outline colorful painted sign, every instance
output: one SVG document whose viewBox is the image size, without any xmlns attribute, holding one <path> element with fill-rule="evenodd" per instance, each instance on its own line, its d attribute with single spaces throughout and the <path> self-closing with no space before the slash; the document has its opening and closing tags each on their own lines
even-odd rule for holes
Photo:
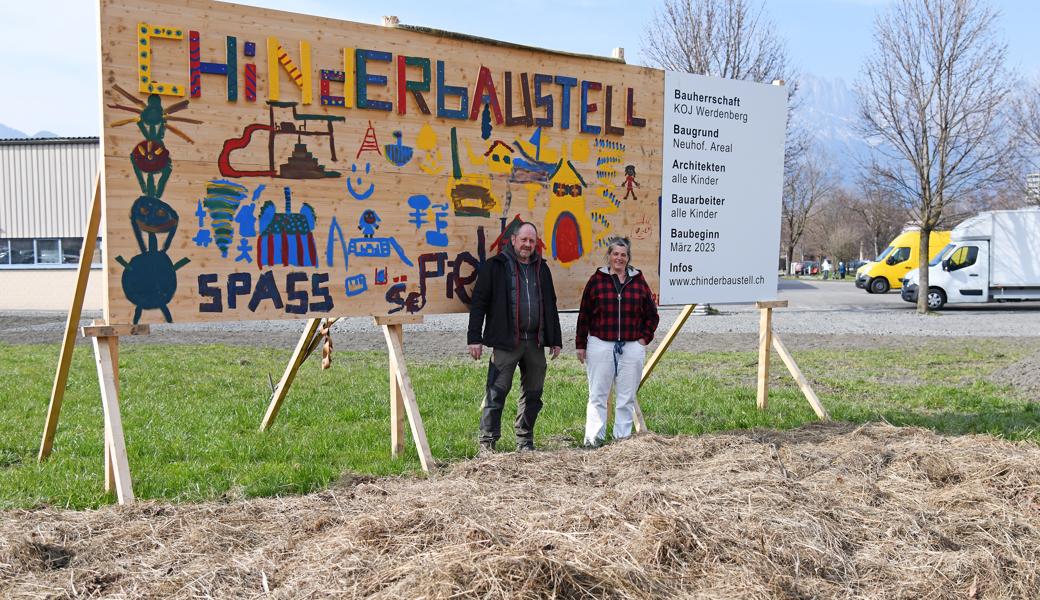
<svg viewBox="0 0 1040 600">
<path fill-rule="evenodd" d="M 479 271 L 521 221 L 534 223 L 540 231 L 540 249 L 552 268 L 561 308 L 576 308 L 585 283 L 604 260 L 606 240 L 618 234 L 632 238 L 634 262 L 657 289 L 665 74 L 612 59 L 552 52 L 405 26 L 381 27 L 208 1 L 110 0 L 100 5 L 103 106 L 106 315 L 110 323 L 145 323 L 464 312 Z"/>
</svg>

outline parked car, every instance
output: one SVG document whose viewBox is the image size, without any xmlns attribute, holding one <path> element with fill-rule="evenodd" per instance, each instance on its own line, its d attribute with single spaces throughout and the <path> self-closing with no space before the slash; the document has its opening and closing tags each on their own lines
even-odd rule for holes
<svg viewBox="0 0 1040 600">
<path fill-rule="evenodd" d="M 861 260 L 854 260 L 849 262 L 846 266 L 847 272 L 848 273 L 855 277 L 856 271 L 861 267 L 865 265 L 871 261 Z"/>
</svg>

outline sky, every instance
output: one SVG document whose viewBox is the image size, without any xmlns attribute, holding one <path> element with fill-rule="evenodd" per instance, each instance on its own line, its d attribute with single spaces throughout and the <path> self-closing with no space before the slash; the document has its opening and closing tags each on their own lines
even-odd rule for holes
<svg viewBox="0 0 1040 600">
<path fill-rule="evenodd" d="M 0 24 L 0 45 L 6 58 L 0 64 L 0 123 L 31 135 L 43 129 L 62 136 L 97 136 L 99 131 L 95 9 L 91 0 L 7 0 Z M 380 25 L 382 15 L 393 14 L 404 24 L 430 27 L 556 50 L 610 56 L 613 48 L 624 47 L 627 63 L 646 64 L 639 43 L 660 2 L 623 0 L 529 0 L 521 4 L 447 0 L 396 0 L 387 4 L 349 0 L 245 0 L 238 3 Z M 872 30 L 876 12 L 885 8 L 888 0 L 766 0 L 766 8 L 788 45 L 796 69 L 829 79 L 840 78 L 851 87 L 864 59 L 873 49 Z M 1029 77 L 1040 76 L 1040 53 L 1035 32 L 1040 22 L 1040 0 L 993 0 L 993 5 L 1003 13 L 1002 24 L 1009 49 L 1010 66 Z"/>
</svg>

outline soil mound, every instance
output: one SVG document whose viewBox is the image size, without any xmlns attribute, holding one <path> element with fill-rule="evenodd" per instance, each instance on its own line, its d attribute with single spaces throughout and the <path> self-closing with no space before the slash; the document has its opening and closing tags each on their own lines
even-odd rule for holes
<svg viewBox="0 0 1040 600">
<path fill-rule="evenodd" d="M 1028 392 L 1040 392 L 1040 351 L 992 373 L 990 377 L 991 381 L 999 385 L 1010 385 L 1021 391 Z"/>
<path fill-rule="evenodd" d="M 502 454 L 461 463 L 435 478 L 371 478 L 347 475 L 332 489 L 303 497 L 241 500 L 199 505 L 146 503 L 82 513 L 48 508 L 4 513 L 0 522 L 0 597 L 34 598 L 122 597 L 129 598 L 262 597 L 279 598 L 813 598 L 1040 598 L 1040 448 L 982 436 L 944 438 L 926 430 L 874 424 L 813 423 L 788 433 L 756 430 L 691 437 L 643 434 L 598 449 Z"/>
</svg>

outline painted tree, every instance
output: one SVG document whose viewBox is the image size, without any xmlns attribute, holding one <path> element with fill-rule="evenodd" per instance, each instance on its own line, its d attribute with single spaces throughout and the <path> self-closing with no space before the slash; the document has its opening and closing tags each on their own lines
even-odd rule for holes
<svg viewBox="0 0 1040 600">
<path fill-rule="evenodd" d="M 823 201 L 835 190 L 838 178 L 834 163 L 830 156 L 818 143 L 811 141 L 797 161 L 788 168 L 785 176 L 782 200 L 782 216 L 781 241 L 787 262 L 788 273 L 792 274 L 793 253 L 813 219 L 823 205 Z"/>
<path fill-rule="evenodd" d="M 878 172 L 899 195 L 920 227 L 920 291 L 917 312 L 927 312 L 928 269 L 928 243 L 931 232 L 939 225 L 946 207 L 969 190 L 992 183 L 1000 176 L 1001 148 L 998 140 L 1004 119 L 1003 111 L 1013 84 L 1013 77 L 1005 67 L 1006 45 L 1000 37 L 997 14 L 985 0 L 894 0 L 885 11 L 878 14 L 874 29 L 875 50 L 866 60 L 856 86 L 860 100 L 859 114 L 861 131 L 877 142 L 874 149 Z"/>
</svg>

